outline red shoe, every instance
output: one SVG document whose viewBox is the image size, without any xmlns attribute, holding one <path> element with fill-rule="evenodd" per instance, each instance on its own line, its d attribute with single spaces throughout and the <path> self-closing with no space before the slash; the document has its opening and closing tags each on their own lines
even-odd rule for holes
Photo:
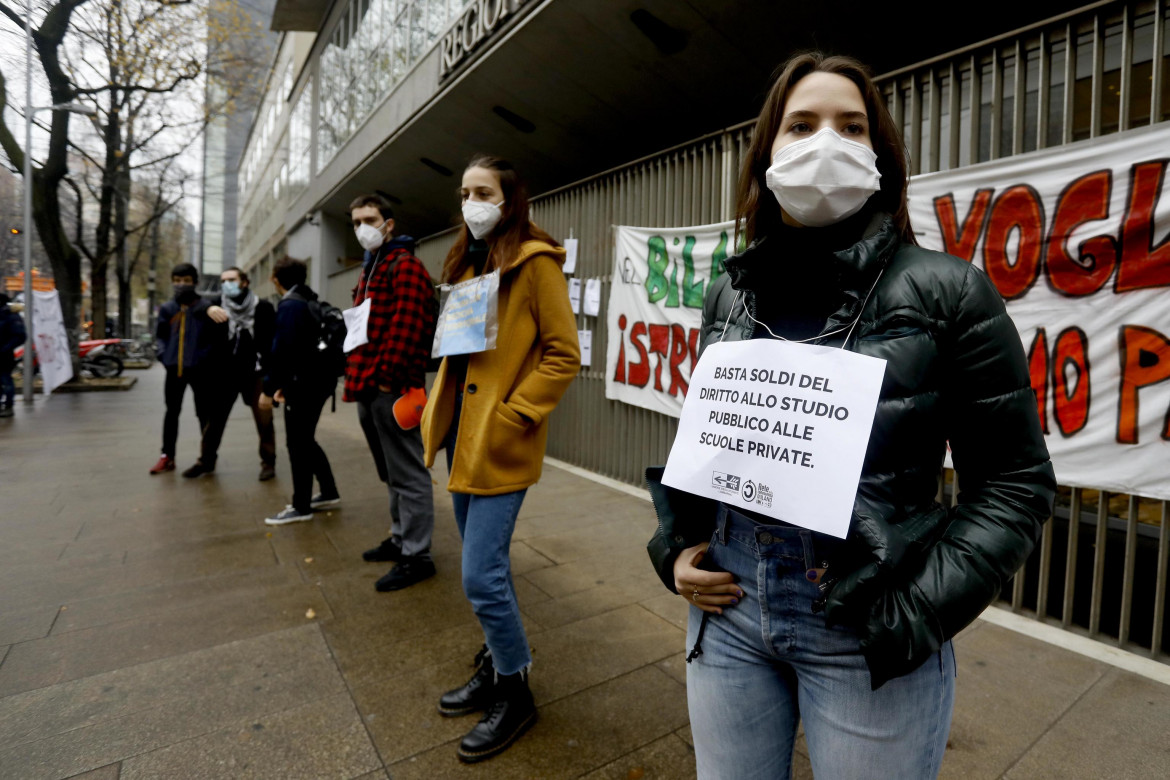
<svg viewBox="0 0 1170 780">
<path fill-rule="evenodd" d="M 154 466 L 149 470 L 151 475 L 159 474 L 165 472 L 175 470 L 175 464 L 173 458 L 163 455 L 162 455 Z"/>
</svg>

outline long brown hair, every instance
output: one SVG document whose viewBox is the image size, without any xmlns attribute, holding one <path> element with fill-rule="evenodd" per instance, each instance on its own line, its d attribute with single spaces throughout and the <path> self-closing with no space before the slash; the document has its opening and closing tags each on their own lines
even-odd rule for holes
<svg viewBox="0 0 1170 780">
<path fill-rule="evenodd" d="M 782 218 L 779 205 L 766 186 L 765 175 L 771 163 L 771 147 L 780 127 L 786 101 L 796 83 L 812 72 L 832 73 L 848 78 L 859 88 L 865 104 L 870 127 L 870 139 L 877 158 L 877 168 L 881 176 L 880 190 L 871 199 L 871 205 L 891 214 L 903 242 L 917 244 L 910 223 L 907 199 L 908 167 L 900 133 L 889 112 L 884 99 L 865 65 L 848 56 L 830 56 L 814 51 L 794 55 L 782 66 L 766 98 L 753 130 L 752 137 L 742 164 L 737 194 L 737 233 L 741 232 L 746 244 L 769 234 L 781 224 Z"/>
<path fill-rule="evenodd" d="M 504 200 L 501 209 L 501 219 L 488 237 L 491 245 L 484 272 L 488 273 L 504 266 L 519 253 L 520 246 L 524 241 L 537 240 L 545 242 L 554 247 L 561 246 L 549 234 L 531 222 L 527 186 L 510 161 L 488 155 L 478 155 L 469 162 L 465 170 L 478 167 L 494 171 L 498 175 Z M 466 223 L 461 219 L 459 233 L 443 265 L 442 278 L 445 283 L 457 282 L 469 265 L 467 252 L 471 237 Z"/>
</svg>

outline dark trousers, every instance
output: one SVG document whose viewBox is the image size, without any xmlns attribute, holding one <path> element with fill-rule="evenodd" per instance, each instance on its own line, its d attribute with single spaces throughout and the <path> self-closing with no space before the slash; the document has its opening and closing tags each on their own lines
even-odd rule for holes
<svg viewBox="0 0 1170 780">
<path fill-rule="evenodd" d="M 12 368 L 0 369 L 0 406 L 13 406 L 15 395 L 15 386 L 12 377 Z"/>
<path fill-rule="evenodd" d="M 190 368 L 184 369 L 181 377 L 177 368 L 168 366 L 164 392 L 166 408 L 164 419 L 162 453 L 174 459 L 183 398 L 186 388 L 190 385 L 194 397 L 195 409 L 200 425 L 202 438 L 200 460 L 206 466 L 214 468 L 223 428 L 212 425 L 218 417 L 217 409 L 223 406 L 224 390 L 222 383 L 217 382 L 215 375 Z"/>
<path fill-rule="evenodd" d="M 315 432 L 325 403 L 330 397 L 329 392 L 297 391 L 286 391 L 284 414 L 288 454 L 293 480 L 293 506 L 297 511 L 307 513 L 312 510 L 310 506 L 314 476 L 318 481 L 321 493 L 327 496 L 339 495 L 327 456 L 315 439 Z"/>
<path fill-rule="evenodd" d="M 261 461 L 264 465 L 273 466 L 276 460 L 276 444 L 272 410 L 261 410 L 257 402 L 262 390 L 262 376 L 257 373 L 254 377 L 230 388 L 225 395 L 204 433 L 205 442 L 209 437 L 214 442 L 216 451 L 221 440 L 229 417 L 237 396 L 240 395 L 251 410 L 259 438 L 259 453 Z"/>
<path fill-rule="evenodd" d="M 401 547 L 404 556 L 429 558 L 434 524 L 433 493 L 430 473 L 425 466 L 420 429 L 403 430 L 393 416 L 393 405 L 398 397 L 389 393 L 378 392 L 371 398 L 358 401 L 358 416 L 380 478 L 388 486 L 391 518 L 391 538 Z"/>
</svg>

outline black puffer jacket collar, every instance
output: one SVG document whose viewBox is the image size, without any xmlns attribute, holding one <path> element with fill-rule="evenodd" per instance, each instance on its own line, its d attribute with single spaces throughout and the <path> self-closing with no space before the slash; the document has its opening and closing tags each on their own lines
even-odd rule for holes
<svg viewBox="0 0 1170 780">
<path fill-rule="evenodd" d="M 862 303 L 900 245 L 898 232 L 891 215 L 879 212 L 866 217 L 861 238 L 836 251 L 829 252 L 827 256 L 832 264 L 830 278 L 842 294 L 842 305 L 827 320 L 815 344 L 840 345 L 846 334 L 835 333 L 858 318 Z M 741 338 L 750 338 L 755 328 L 753 319 L 757 318 L 756 291 L 772 274 L 767 266 L 775 261 L 777 239 L 765 237 L 754 241 L 742 252 L 724 261 L 732 294 L 742 296 L 742 305 L 731 309 L 729 300 L 723 314 L 730 313 Z M 841 235 L 857 235 L 856 224 L 842 227 Z M 786 231 L 785 240 L 799 235 L 799 229 L 793 228 Z M 808 246 L 798 246 L 794 249 L 786 246 L 788 252 L 812 251 Z M 710 343 L 710 339 L 703 338 L 702 347 Z M 826 243 L 832 246 L 831 235 Z"/>
<path fill-rule="evenodd" d="M 867 290 L 879 271 L 885 266 L 899 243 L 897 228 L 889 214 L 878 212 L 867 217 L 861 238 L 829 254 L 834 266 L 833 271 L 836 278 L 846 290 L 852 289 L 855 293 L 862 288 Z M 772 244 L 777 241 L 766 236 L 754 241 L 742 252 L 726 260 L 724 266 L 730 278 L 732 287 L 738 290 L 751 290 L 763 272 L 761 266 L 773 260 Z M 840 235 L 856 235 L 856 222 L 850 226 L 842 226 Z M 785 237 L 798 235 L 802 229 L 792 228 L 785 231 Z M 828 246 L 834 245 L 831 234 L 824 239 Z"/>
</svg>

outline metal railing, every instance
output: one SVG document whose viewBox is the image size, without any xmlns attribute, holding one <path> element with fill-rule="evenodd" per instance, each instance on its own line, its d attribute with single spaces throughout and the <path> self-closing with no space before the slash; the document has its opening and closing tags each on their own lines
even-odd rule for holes
<svg viewBox="0 0 1170 780">
<path fill-rule="evenodd" d="M 1170 120 L 1170 22 L 1166 0 L 1154 2 L 1098 2 L 1013 33 L 883 76 L 880 81 L 896 124 L 902 128 L 913 174 L 952 169 Z M 1080 488 L 1061 488 L 1054 517 L 1045 527 L 1036 552 L 1003 592 L 1012 609 L 1167 662 L 1165 613 L 1170 542 L 1170 503 Z M 955 499 L 953 472 L 939 492 Z M 1082 531 L 1093 536 L 1083 541 Z"/>
<path fill-rule="evenodd" d="M 1166 1 L 1154 3 L 1097 3 L 1058 18 L 878 79 L 908 144 L 914 174 L 944 170 L 1169 119 Z M 678 227 L 712 223 L 732 218 L 738 166 L 750 135 L 750 121 L 628 164 L 533 199 L 534 220 L 559 239 L 579 239 L 578 279 L 599 278 L 602 284 L 602 311 L 596 318 L 578 314 L 578 329 L 593 331 L 593 365 L 583 369 L 556 411 L 547 451 L 553 457 L 630 484 L 641 484 L 644 466 L 665 461 L 677 427 L 675 418 L 605 398 L 606 307 L 613 266 L 613 226 Z M 1167 662 L 1165 613 L 1170 536 L 1169 503 L 1078 488 L 1061 488 L 1055 513 L 1032 557 L 1002 592 L 1013 610 Z M 434 274 L 455 237 L 449 230 L 422 241 L 417 254 Z M 949 471 L 940 482 L 939 500 L 957 500 L 955 475 Z"/>
<path fill-rule="evenodd" d="M 1165 1 L 1133 3 L 1111 1 L 1095 3 L 1053 19 L 883 76 L 880 81 L 896 123 L 903 129 L 913 175 L 959 167 L 1082 140 L 1170 119 L 1170 25 Z"/>
</svg>

